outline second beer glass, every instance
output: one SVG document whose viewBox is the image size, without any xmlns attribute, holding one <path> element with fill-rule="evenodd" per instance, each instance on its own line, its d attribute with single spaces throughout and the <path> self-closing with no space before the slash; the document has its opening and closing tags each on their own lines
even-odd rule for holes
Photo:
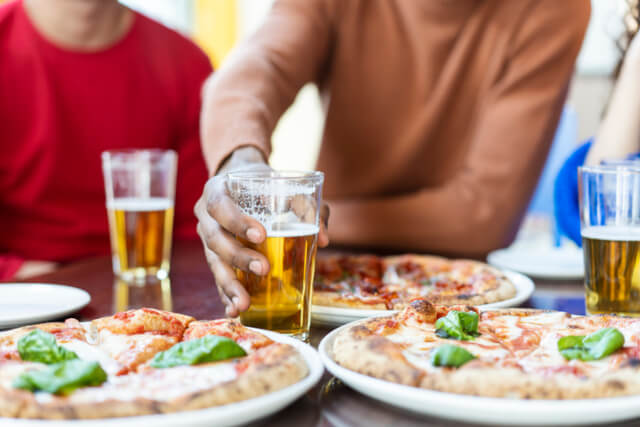
<svg viewBox="0 0 640 427">
<path fill-rule="evenodd" d="M 263 243 L 256 245 L 239 238 L 243 244 L 265 255 L 270 265 L 270 272 L 264 276 L 259 276 L 236 269 L 238 280 L 246 287 L 251 299 L 250 308 L 239 316 L 243 324 L 289 334 L 306 341 L 310 325 L 311 298 L 319 227 L 319 209 L 321 201 L 323 174 L 319 172 L 268 172 L 236 172 L 227 175 L 227 187 L 230 195 L 244 213 L 257 219 L 266 229 L 267 237 Z"/>
<path fill-rule="evenodd" d="M 640 170 L 637 165 L 619 163 L 610 165 L 580 167 L 579 172 L 579 183 L 581 226 L 585 264 L 586 310 L 589 314 L 612 313 L 636 316 L 640 316 Z"/>
</svg>

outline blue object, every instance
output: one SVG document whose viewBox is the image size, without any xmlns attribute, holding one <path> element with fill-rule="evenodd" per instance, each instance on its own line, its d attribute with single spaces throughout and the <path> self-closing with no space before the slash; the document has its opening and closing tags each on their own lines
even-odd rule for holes
<svg viewBox="0 0 640 427">
<path fill-rule="evenodd" d="M 574 151 L 566 160 L 560 169 L 555 181 L 554 192 L 554 210 L 556 225 L 559 233 L 568 237 L 580 247 L 582 243 L 580 231 L 580 218 L 578 198 L 578 182 L 577 171 L 578 167 L 583 165 L 592 143 L 590 139 Z"/>
<path fill-rule="evenodd" d="M 582 247 L 582 242 L 580 230 L 580 219 L 578 185 L 578 167 L 583 165 L 592 144 L 592 138 L 576 149 L 566 160 L 562 166 L 555 180 L 554 193 L 554 210 L 556 225 L 559 233 L 568 237 L 579 246 Z M 628 156 L 627 160 L 639 159 L 640 153 Z"/>
</svg>

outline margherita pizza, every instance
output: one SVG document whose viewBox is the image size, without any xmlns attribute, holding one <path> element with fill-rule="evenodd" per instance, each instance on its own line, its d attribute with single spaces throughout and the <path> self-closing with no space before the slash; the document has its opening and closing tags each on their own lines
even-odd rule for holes
<svg viewBox="0 0 640 427">
<path fill-rule="evenodd" d="M 516 289 L 510 280 L 498 270 L 483 263 L 470 260 L 453 260 L 432 256 L 407 255 L 390 257 L 381 257 L 370 255 L 353 256 L 345 256 L 318 257 L 314 285 L 313 304 L 322 306 L 345 307 L 387 310 L 403 308 L 410 301 L 415 298 L 425 298 L 432 302 L 445 305 L 463 304 L 476 305 L 487 304 L 512 298 L 516 293 Z"/>
<path fill-rule="evenodd" d="M 360 373 L 401 384 L 446 392 L 483 396 L 534 399 L 575 399 L 620 396 L 640 393 L 640 319 L 624 318 L 609 315 L 597 316 L 575 316 L 562 312 L 522 309 L 511 309 L 478 312 L 474 307 L 464 306 L 447 307 L 434 305 L 424 300 L 415 300 L 402 311 L 390 317 L 383 317 L 362 321 L 339 332 L 335 338 L 332 350 L 334 360 L 342 366 Z"/>
<path fill-rule="evenodd" d="M 49 323 L 25 327 L 0 333 L 0 416 L 7 417 L 59 419 L 105 418 L 175 412 L 215 406 L 248 399 L 280 389 L 297 382 L 308 374 L 308 368 L 303 358 L 293 346 L 277 342 L 230 319 L 199 321 L 184 315 L 151 309 L 137 309 L 83 324 L 72 318 L 62 323 Z"/>
</svg>

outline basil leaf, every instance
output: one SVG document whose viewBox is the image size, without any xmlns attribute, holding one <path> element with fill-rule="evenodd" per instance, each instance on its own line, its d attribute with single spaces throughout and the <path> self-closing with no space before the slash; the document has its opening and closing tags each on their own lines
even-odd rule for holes
<svg viewBox="0 0 640 427">
<path fill-rule="evenodd" d="M 246 352 L 234 341 L 225 337 L 211 335 L 200 338 L 179 343 L 167 350 L 156 354 L 151 362 L 151 366 L 157 368 L 166 368 L 183 365 L 190 365 L 228 359 L 238 357 L 245 356 Z"/>
<path fill-rule="evenodd" d="M 446 338 L 451 338 L 459 340 L 473 340 L 475 337 L 480 335 L 478 332 L 478 315 L 474 312 L 463 312 L 452 310 L 446 316 L 439 319 L 435 322 L 436 333 L 439 337 Z"/>
<path fill-rule="evenodd" d="M 566 336 L 559 339 L 557 344 L 558 350 L 566 360 L 578 359 L 584 361 L 599 360 L 613 353 L 624 345 L 624 336 L 617 328 L 605 328 L 586 336 Z"/>
<path fill-rule="evenodd" d="M 22 360 L 50 364 L 58 363 L 63 361 L 77 359 L 78 357 L 76 353 L 58 345 L 54 335 L 39 329 L 35 329 L 22 337 L 17 342 L 18 351 Z"/>
<path fill-rule="evenodd" d="M 101 384 L 106 381 L 107 375 L 98 362 L 75 359 L 51 365 L 44 369 L 28 371 L 23 373 L 14 380 L 12 387 L 32 391 L 45 391 L 51 393 L 66 395 L 80 387 L 89 386 L 96 386 Z"/>
<path fill-rule="evenodd" d="M 465 349 L 458 346 L 447 344 L 445 344 L 432 351 L 431 361 L 434 366 L 445 366 L 458 368 L 471 360 L 475 359 L 475 356 Z"/>
</svg>

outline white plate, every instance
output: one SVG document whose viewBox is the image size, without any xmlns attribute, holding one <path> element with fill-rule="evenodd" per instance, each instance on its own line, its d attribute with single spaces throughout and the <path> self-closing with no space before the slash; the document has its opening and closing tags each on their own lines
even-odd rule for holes
<svg viewBox="0 0 640 427">
<path fill-rule="evenodd" d="M 373 310 L 352 308 L 332 307 L 312 305 L 312 322 L 316 325 L 338 326 L 347 323 L 364 318 L 377 316 L 390 315 L 396 312 L 395 310 Z M 526 276 L 522 274 L 510 271 L 502 271 L 513 283 L 516 289 L 516 295 L 512 298 L 494 303 L 477 306 L 482 309 L 487 309 L 511 307 L 515 307 L 528 299 L 534 291 L 535 286 L 532 280 Z"/>
<path fill-rule="evenodd" d="M 508 248 L 497 250 L 490 253 L 487 258 L 487 262 L 499 268 L 508 269 L 539 278 L 566 280 L 577 280 L 584 277 L 584 268 L 583 253 L 581 249 L 574 246 L 567 245 L 560 248 L 551 247 L 547 248 L 532 248 L 525 246 L 515 246 Z"/>
<path fill-rule="evenodd" d="M 270 415 L 289 405 L 303 395 L 315 385 L 321 377 L 324 371 L 323 365 L 317 353 L 311 346 L 291 337 L 268 331 L 255 329 L 276 341 L 292 345 L 301 353 L 309 368 L 309 375 L 297 383 L 280 390 L 254 398 L 230 404 L 201 410 L 180 412 L 160 415 L 114 418 L 94 420 L 72 420 L 58 421 L 13 419 L 0 417 L 0 426 L 5 427 L 136 427 L 147 426 L 160 427 L 187 426 L 191 427 L 208 426 L 224 427 L 245 424 Z"/>
<path fill-rule="evenodd" d="M 18 283 L 12 284 L 0 283 L 0 329 L 10 328 L 57 318 L 67 315 L 76 311 L 87 305 L 91 299 L 89 294 L 84 290 L 68 286 L 36 283 Z"/>
<path fill-rule="evenodd" d="M 331 349 L 336 335 L 342 330 L 353 325 L 346 325 L 329 333 L 319 344 L 320 356 L 328 371 L 350 387 L 372 398 L 416 413 L 472 423 L 523 425 L 557 425 L 598 424 L 634 418 L 640 416 L 640 396 L 576 400 L 533 400 L 479 397 L 433 391 L 392 383 L 354 372 L 339 365 L 334 361 Z"/>
</svg>

